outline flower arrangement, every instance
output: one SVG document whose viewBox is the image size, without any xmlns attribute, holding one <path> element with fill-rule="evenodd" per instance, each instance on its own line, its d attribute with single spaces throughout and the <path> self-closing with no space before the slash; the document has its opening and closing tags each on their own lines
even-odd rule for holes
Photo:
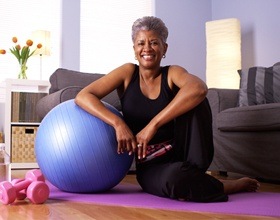
<svg viewBox="0 0 280 220">
<path fill-rule="evenodd" d="M 41 48 L 42 47 L 42 43 L 38 43 L 36 48 L 35 48 L 32 52 L 30 48 L 33 44 L 33 41 L 29 39 L 26 41 L 26 45 L 22 47 L 21 48 L 20 44 L 17 44 L 18 41 L 17 37 L 13 37 L 12 40 L 14 44 L 16 44 L 14 47 L 10 48 L 10 52 L 16 57 L 19 63 L 20 67 L 20 71 L 18 77 L 20 79 L 27 79 L 27 77 L 26 73 L 27 67 L 26 65 L 29 58 L 30 57 L 34 54 L 36 50 Z M 0 49 L 0 54 L 6 54 L 6 52 L 4 49 Z"/>
</svg>

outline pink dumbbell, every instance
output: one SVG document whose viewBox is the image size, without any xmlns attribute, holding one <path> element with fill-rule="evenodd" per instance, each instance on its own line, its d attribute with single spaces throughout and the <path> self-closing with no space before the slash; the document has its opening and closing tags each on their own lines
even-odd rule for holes
<svg viewBox="0 0 280 220">
<path fill-rule="evenodd" d="M 24 200 L 26 197 L 26 189 L 24 189 L 18 192 L 17 193 L 16 199 L 20 200 Z M 11 182 L 13 186 L 22 181 L 24 181 L 24 179 L 13 179 Z"/>
<path fill-rule="evenodd" d="M 36 182 L 32 182 L 28 187 L 26 193 L 27 197 L 32 203 L 37 204 L 41 204 L 45 202 L 48 199 L 50 191 L 48 186 L 45 182 L 39 181 L 34 181 Z"/>
<path fill-rule="evenodd" d="M 43 181 L 45 181 L 44 177 L 40 171 L 41 170 L 32 170 L 27 172 L 24 180 L 16 182 L 14 185 L 10 182 L 6 181 L 0 183 L 0 201 L 4 204 L 9 204 L 14 202 L 19 194 L 22 190 L 26 189 L 26 194 L 28 199 L 35 204 L 39 204 L 44 202 L 48 199 L 49 193 L 49 189 L 48 185 Z"/>
</svg>

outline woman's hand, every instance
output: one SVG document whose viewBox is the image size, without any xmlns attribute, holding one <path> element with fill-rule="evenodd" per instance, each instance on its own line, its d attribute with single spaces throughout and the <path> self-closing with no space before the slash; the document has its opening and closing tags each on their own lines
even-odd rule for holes
<svg viewBox="0 0 280 220">
<path fill-rule="evenodd" d="M 129 154 L 130 155 L 137 150 L 137 143 L 135 138 L 132 132 L 125 122 L 122 123 L 118 124 L 115 128 L 117 141 L 118 143 L 117 152 L 118 154 L 123 153 L 127 151 Z"/>
<path fill-rule="evenodd" d="M 136 136 L 137 145 L 137 149 L 138 159 L 140 159 L 140 160 L 146 157 L 147 149 L 148 144 L 153 137 L 156 133 L 157 131 L 156 127 L 150 124 L 148 124 L 145 128 L 140 131 Z"/>
</svg>

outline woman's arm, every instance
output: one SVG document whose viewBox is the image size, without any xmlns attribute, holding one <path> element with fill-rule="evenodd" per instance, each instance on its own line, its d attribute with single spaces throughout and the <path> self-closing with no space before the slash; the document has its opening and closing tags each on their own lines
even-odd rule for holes
<svg viewBox="0 0 280 220">
<path fill-rule="evenodd" d="M 189 73 L 183 68 L 179 66 L 170 66 L 168 77 L 168 84 L 172 89 L 175 85 L 180 89 L 172 101 L 153 119 L 151 123 L 153 123 L 157 128 L 179 116 L 187 112 L 195 107 L 205 99 L 208 90 L 206 84 L 202 80 L 195 76 Z"/>
<path fill-rule="evenodd" d="M 123 119 L 116 115 L 106 108 L 100 100 L 115 89 L 118 89 L 118 91 L 124 91 L 129 82 L 135 67 L 134 68 L 134 64 L 127 63 L 121 66 L 87 86 L 78 93 L 75 99 L 75 103 L 88 112 L 104 121 L 106 123 L 112 126 L 116 130 L 116 134 L 118 143 L 118 153 L 121 153 L 127 150 L 131 153 L 132 149 L 136 148 L 136 144 L 135 139 L 131 131 L 123 120 Z"/>
</svg>

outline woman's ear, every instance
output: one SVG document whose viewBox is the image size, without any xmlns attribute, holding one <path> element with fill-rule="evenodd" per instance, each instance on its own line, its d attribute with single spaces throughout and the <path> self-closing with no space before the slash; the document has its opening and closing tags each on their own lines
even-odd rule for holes
<svg viewBox="0 0 280 220">
<path fill-rule="evenodd" d="M 165 50 L 164 48 L 164 53 L 166 54 L 168 48 L 168 44 L 166 42 L 164 46 Z"/>
</svg>

